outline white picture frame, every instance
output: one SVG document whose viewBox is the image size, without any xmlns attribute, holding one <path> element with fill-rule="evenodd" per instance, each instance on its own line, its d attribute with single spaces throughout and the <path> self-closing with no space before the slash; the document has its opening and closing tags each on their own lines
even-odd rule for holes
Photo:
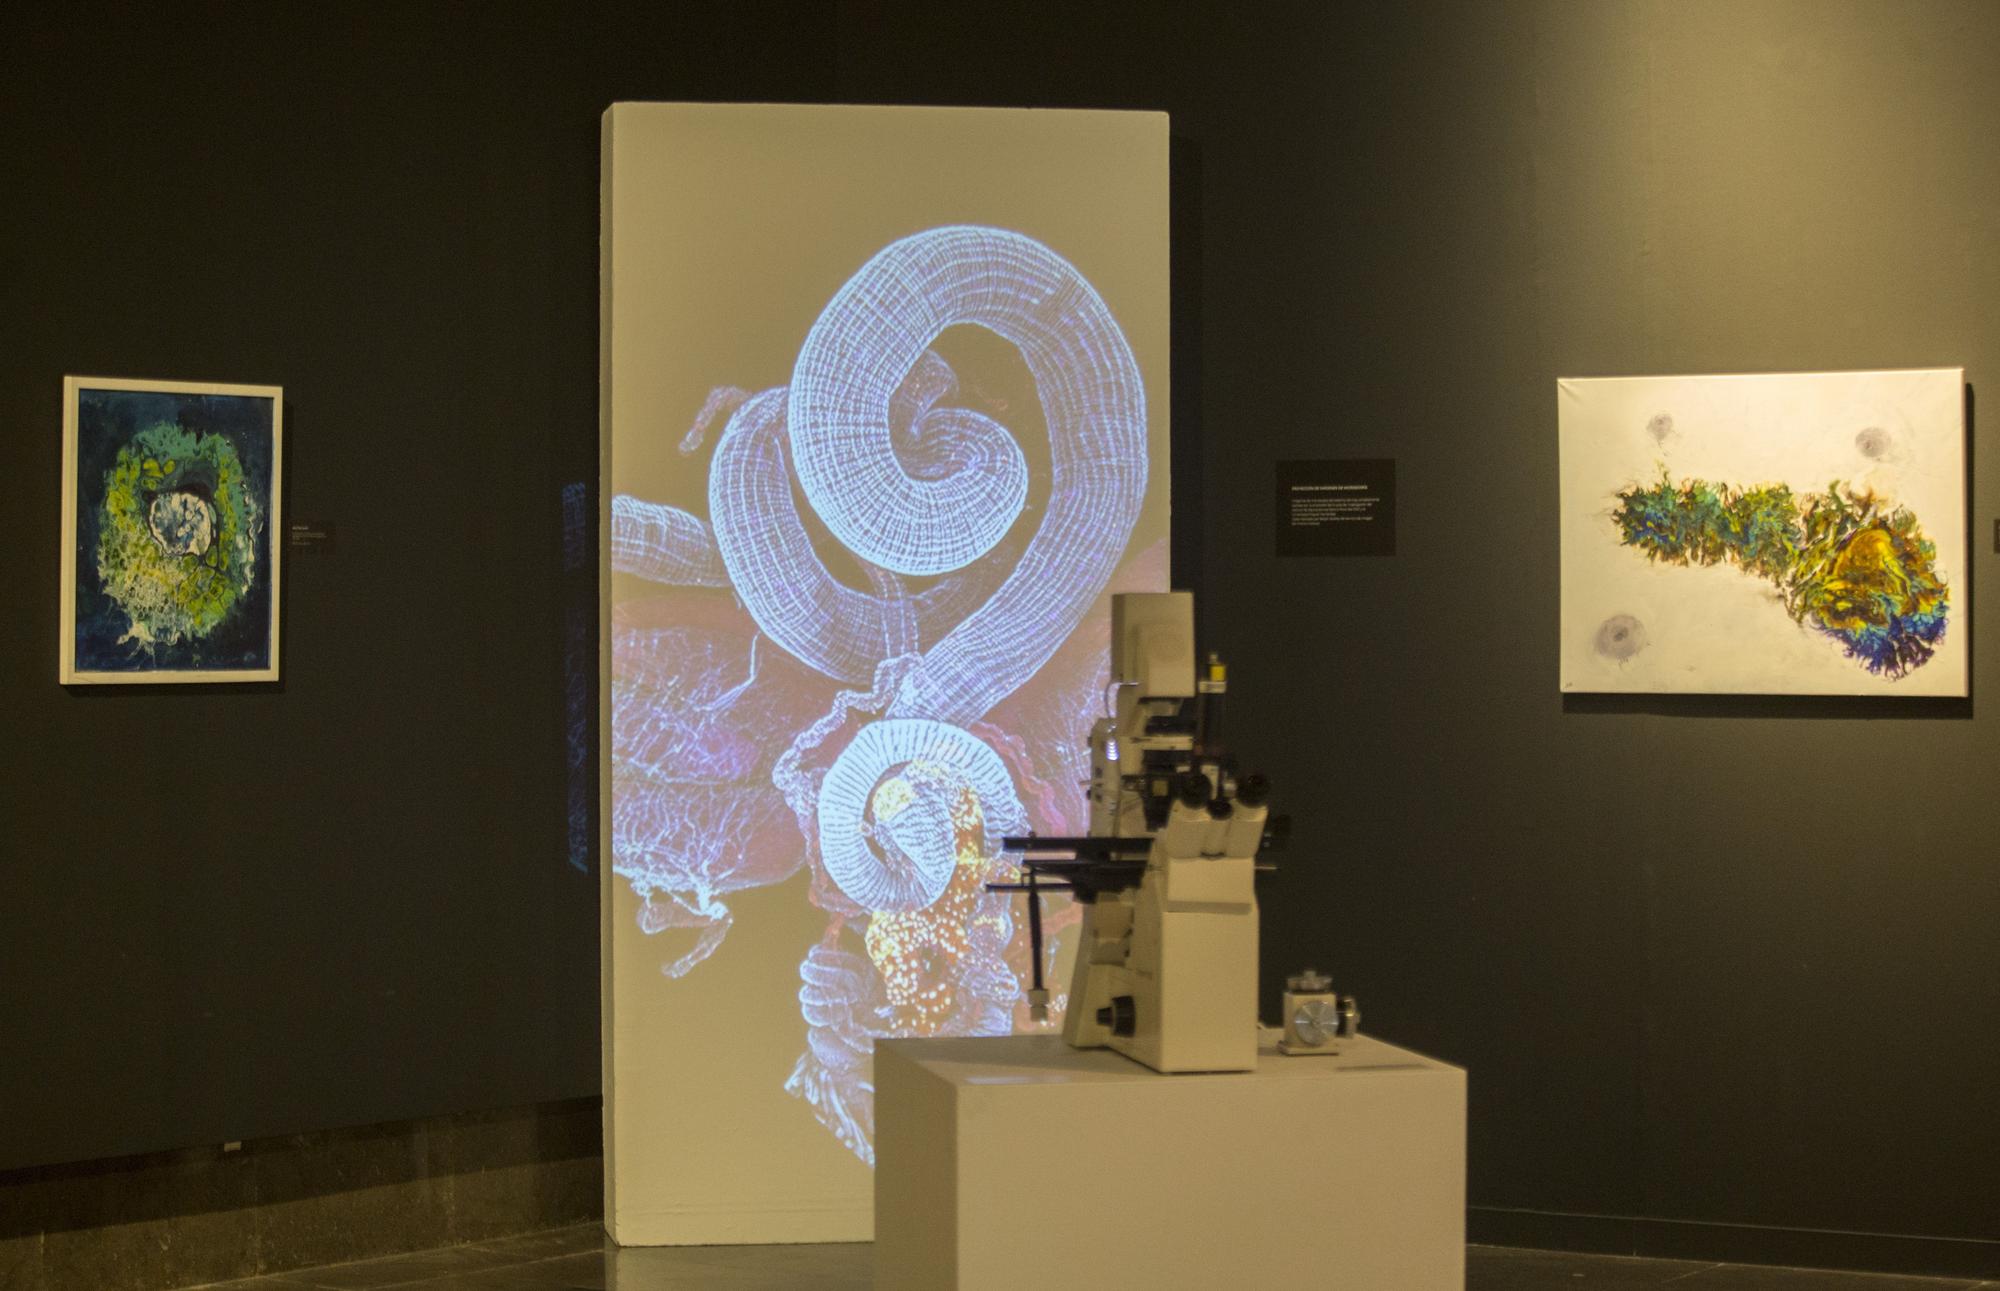
<svg viewBox="0 0 2000 1291">
<path fill-rule="evenodd" d="M 1561 689 L 1565 692 L 1964 697 L 1969 691 L 1970 572 L 1967 561 L 1965 387 L 1962 367 L 1874 371 L 1564 379 L 1558 381 L 1561 488 Z"/>
</svg>

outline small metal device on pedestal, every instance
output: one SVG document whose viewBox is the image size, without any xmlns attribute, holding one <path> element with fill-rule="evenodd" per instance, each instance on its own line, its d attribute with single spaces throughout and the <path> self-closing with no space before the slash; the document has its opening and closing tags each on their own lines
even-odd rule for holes
<svg viewBox="0 0 2000 1291">
<path fill-rule="evenodd" d="M 1283 1027 L 1278 1049 L 1286 1055 L 1330 1055 L 1339 1052 L 1335 1041 L 1355 1035 L 1358 1031 L 1359 1017 L 1358 1004 L 1353 996 L 1342 996 L 1332 991 L 1329 977 L 1309 969 L 1288 979 L 1282 1005 Z"/>
</svg>

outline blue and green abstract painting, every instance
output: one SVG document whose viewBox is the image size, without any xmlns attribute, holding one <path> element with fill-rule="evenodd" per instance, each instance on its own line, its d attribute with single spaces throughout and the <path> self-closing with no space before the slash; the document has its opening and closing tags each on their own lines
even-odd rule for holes
<svg viewBox="0 0 2000 1291">
<path fill-rule="evenodd" d="M 1969 695 L 1971 581 L 1967 574 L 1967 388 L 1960 367 L 1817 372 L 1570 378 L 1557 380 L 1561 483 L 1561 687 L 1564 691 L 1639 694 L 1746 694 L 1957 698 Z"/>
<path fill-rule="evenodd" d="M 1657 562 L 1678 566 L 1732 564 L 1775 585 L 1792 620 L 1833 638 L 1860 667 L 1894 680 L 1929 662 L 1945 634 L 1950 614 L 1950 591 L 1937 567 L 1937 548 L 1909 510 L 1833 480 L 1824 492 L 1796 493 L 1783 483 L 1738 487 L 1694 478 L 1676 484 L 1663 470 L 1656 484 L 1620 490 L 1613 518 L 1622 542 Z"/>
<path fill-rule="evenodd" d="M 272 658 L 272 499 L 275 476 L 275 406 L 271 397 L 84 388 L 77 392 L 73 666 L 78 673 L 231 672 L 268 669 Z"/>
</svg>

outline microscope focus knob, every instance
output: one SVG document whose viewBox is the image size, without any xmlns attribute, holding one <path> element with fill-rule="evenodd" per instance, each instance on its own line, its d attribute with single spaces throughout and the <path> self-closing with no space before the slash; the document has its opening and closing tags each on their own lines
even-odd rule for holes
<svg viewBox="0 0 2000 1291">
<path fill-rule="evenodd" d="M 1108 1006 L 1098 1009 L 1096 1015 L 1098 1024 L 1107 1028 L 1116 1036 L 1127 1037 L 1134 1035 L 1136 1028 L 1136 1010 L 1134 997 L 1128 995 L 1114 996 Z"/>
</svg>

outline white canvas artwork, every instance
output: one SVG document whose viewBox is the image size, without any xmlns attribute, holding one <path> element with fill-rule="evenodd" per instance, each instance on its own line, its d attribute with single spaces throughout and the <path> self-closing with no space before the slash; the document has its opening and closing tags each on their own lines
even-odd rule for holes
<svg viewBox="0 0 2000 1291">
<path fill-rule="evenodd" d="M 1811 694 L 1961 696 L 1968 694 L 1968 596 L 1963 368 L 1836 373 L 1562 379 L 1558 383 L 1561 472 L 1561 689 L 1566 692 Z"/>
</svg>

